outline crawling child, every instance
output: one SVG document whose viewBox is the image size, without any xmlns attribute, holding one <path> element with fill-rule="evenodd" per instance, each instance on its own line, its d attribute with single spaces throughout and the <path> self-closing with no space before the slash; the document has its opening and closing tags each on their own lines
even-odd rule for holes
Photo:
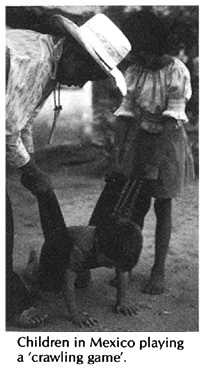
<svg viewBox="0 0 204 374">
<path fill-rule="evenodd" d="M 115 312 L 127 315 L 132 315 L 136 313 L 135 308 L 127 305 L 125 300 L 126 294 L 126 278 L 125 273 L 131 270 L 137 264 L 142 248 L 142 235 L 139 226 L 127 219 L 118 219 L 110 218 L 105 222 L 96 227 L 90 226 L 78 226 L 66 227 L 56 196 L 52 192 L 49 197 L 37 196 L 41 218 L 43 232 L 45 240 L 41 252 L 38 271 L 38 287 L 42 290 L 47 290 L 52 291 L 57 289 L 62 291 L 67 307 L 70 318 L 76 324 L 82 327 L 89 327 L 97 323 L 96 319 L 91 317 L 84 313 L 80 314 L 77 309 L 76 304 L 75 283 L 78 273 L 85 270 L 92 269 L 100 267 L 115 268 L 117 280 L 116 285 L 117 289 L 116 294 Z"/>
</svg>

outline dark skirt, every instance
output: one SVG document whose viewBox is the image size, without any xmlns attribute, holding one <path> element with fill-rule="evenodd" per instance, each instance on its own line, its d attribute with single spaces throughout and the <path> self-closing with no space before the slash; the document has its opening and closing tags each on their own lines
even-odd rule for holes
<svg viewBox="0 0 204 374">
<path fill-rule="evenodd" d="M 188 142 L 188 138 L 184 126 L 171 132 L 165 140 L 161 133 L 157 134 L 150 133 L 141 129 L 131 126 L 123 144 L 123 155 L 120 164 L 121 172 L 128 177 L 131 176 L 148 179 L 149 180 L 151 196 L 155 198 L 175 198 L 183 193 L 185 182 L 188 181 L 194 177 L 194 166 L 192 153 Z"/>
</svg>

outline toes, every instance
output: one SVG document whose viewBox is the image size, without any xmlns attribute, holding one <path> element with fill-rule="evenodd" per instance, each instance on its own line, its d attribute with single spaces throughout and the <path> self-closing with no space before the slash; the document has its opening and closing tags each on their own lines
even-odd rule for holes
<svg viewBox="0 0 204 374">
<path fill-rule="evenodd" d="M 135 308 L 132 308 L 128 309 L 128 312 L 129 316 L 133 316 L 137 314 L 138 310 Z"/>
<path fill-rule="evenodd" d="M 47 315 L 43 315 L 41 316 L 37 316 L 33 318 L 29 321 L 30 323 L 30 325 L 34 325 L 37 326 L 43 324 L 47 319 Z"/>
<path fill-rule="evenodd" d="M 38 326 L 42 324 L 47 320 L 48 316 L 47 314 L 42 312 L 35 308 L 31 307 L 30 309 L 23 311 L 19 318 L 19 322 L 22 327 L 34 327 Z"/>
<path fill-rule="evenodd" d="M 33 318 L 27 321 L 28 325 L 31 326 L 36 326 L 40 324 L 41 323 L 39 319 L 36 317 L 37 318 Z"/>
<path fill-rule="evenodd" d="M 82 328 L 89 327 L 91 327 L 98 323 L 98 320 L 97 319 L 93 317 L 88 317 L 87 315 L 87 318 L 81 318 L 80 320 L 80 318 L 76 321 L 74 322 L 77 324 Z M 85 315 L 88 313 L 82 313 Z"/>
<path fill-rule="evenodd" d="M 81 322 L 80 325 L 81 328 L 90 327 L 95 326 L 93 325 L 97 324 L 98 321 L 94 319 L 95 320 L 89 320 Z"/>
<path fill-rule="evenodd" d="M 89 327 L 93 326 L 98 322 L 97 319 L 93 318 L 89 318 L 86 322 L 87 327 Z"/>
<path fill-rule="evenodd" d="M 138 313 L 138 309 L 134 308 L 132 308 L 131 311 L 131 316 L 134 315 L 136 315 Z"/>
<path fill-rule="evenodd" d="M 136 308 L 130 307 L 124 307 L 117 306 L 114 310 L 116 314 L 120 314 L 118 313 L 122 314 L 126 316 L 132 316 L 137 314 L 138 310 Z"/>
</svg>

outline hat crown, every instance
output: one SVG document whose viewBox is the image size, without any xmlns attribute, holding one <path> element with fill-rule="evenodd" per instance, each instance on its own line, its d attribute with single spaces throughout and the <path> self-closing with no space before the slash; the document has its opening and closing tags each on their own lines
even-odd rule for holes
<svg viewBox="0 0 204 374">
<path fill-rule="evenodd" d="M 62 31 L 64 36 L 67 33 L 71 34 L 75 39 L 92 57 L 106 74 L 113 77 L 117 87 L 121 90 L 122 95 L 126 95 L 127 90 L 125 80 L 123 74 L 117 69 L 117 65 L 127 56 L 131 49 L 131 45 L 129 41 L 119 28 L 106 16 L 103 14 L 97 14 L 90 19 L 83 25 L 79 27 L 74 23 L 61 15 L 53 16 L 58 27 Z"/>
<path fill-rule="evenodd" d="M 103 14 L 97 14 L 90 19 L 83 25 L 79 28 L 83 35 L 91 45 L 98 57 L 102 59 L 105 64 L 111 69 L 115 68 L 126 56 L 130 52 L 131 48 L 130 43 L 126 37 L 122 32 L 108 17 Z"/>
</svg>

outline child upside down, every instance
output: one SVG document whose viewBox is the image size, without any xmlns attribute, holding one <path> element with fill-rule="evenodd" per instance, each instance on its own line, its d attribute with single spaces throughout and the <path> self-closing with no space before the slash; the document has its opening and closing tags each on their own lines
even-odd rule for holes
<svg viewBox="0 0 204 374">
<path fill-rule="evenodd" d="M 85 270 L 92 269 L 100 267 L 115 268 L 117 279 L 116 285 L 117 289 L 115 308 L 115 312 L 127 315 L 132 315 L 136 313 L 136 308 L 127 305 L 125 300 L 126 292 L 126 280 L 125 273 L 130 271 L 137 264 L 142 248 L 142 235 L 139 226 L 127 219 L 120 219 L 110 218 L 96 227 L 92 226 L 78 226 L 66 227 L 57 199 L 53 191 L 49 197 L 42 194 L 37 196 L 41 218 L 43 232 L 45 240 L 41 252 L 38 273 L 38 288 L 42 290 L 52 291 L 57 289 L 62 290 L 70 318 L 76 324 L 82 327 L 89 327 L 94 325 L 97 321 L 86 314 L 80 314 L 77 310 L 75 292 L 75 283 L 77 274 Z"/>
</svg>

